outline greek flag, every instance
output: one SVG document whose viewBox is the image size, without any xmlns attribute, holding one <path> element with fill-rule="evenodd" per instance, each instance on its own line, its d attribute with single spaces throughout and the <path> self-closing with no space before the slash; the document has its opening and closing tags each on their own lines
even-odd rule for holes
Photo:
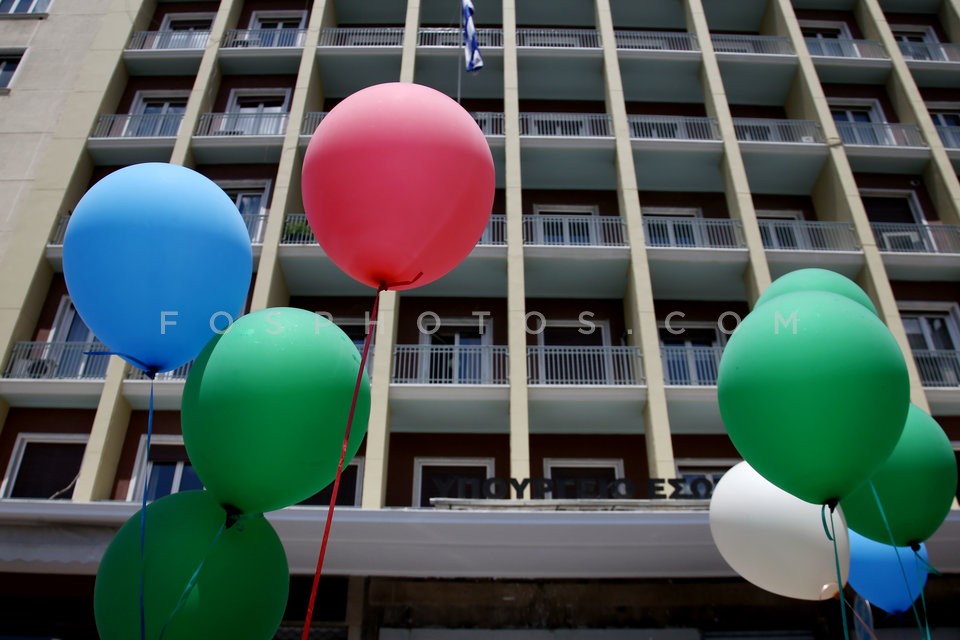
<svg viewBox="0 0 960 640">
<path fill-rule="evenodd" d="M 483 61 L 479 51 L 477 35 L 473 20 L 474 8 L 471 0 L 462 0 L 462 16 L 465 65 L 466 71 L 471 72 L 479 71 L 483 66 Z"/>
</svg>

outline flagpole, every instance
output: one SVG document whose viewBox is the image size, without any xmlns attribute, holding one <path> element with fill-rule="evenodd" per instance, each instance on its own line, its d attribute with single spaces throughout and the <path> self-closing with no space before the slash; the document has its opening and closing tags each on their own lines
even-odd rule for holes
<svg viewBox="0 0 960 640">
<path fill-rule="evenodd" d="M 458 55 L 457 60 L 457 99 L 458 105 L 461 101 L 461 78 L 463 70 L 462 68 L 463 64 L 460 60 Z M 462 4 L 459 13 L 459 32 L 463 37 L 465 26 Z M 458 0 L 459 3 L 462 0 Z"/>
</svg>

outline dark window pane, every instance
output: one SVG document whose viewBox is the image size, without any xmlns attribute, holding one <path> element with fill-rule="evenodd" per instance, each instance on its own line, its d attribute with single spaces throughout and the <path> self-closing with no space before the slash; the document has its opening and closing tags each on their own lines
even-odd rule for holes
<svg viewBox="0 0 960 640">
<path fill-rule="evenodd" d="M 430 507 L 430 498 L 436 497 L 459 498 L 470 498 L 474 499 L 483 497 L 482 486 L 487 476 L 485 467 L 471 466 L 423 466 L 422 471 L 421 489 L 418 504 L 422 507 Z"/>
<path fill-rule="evenodd" d="M 73 483 L 78 473 L 85 448 L 85 443 L 55 443 L 29 442 L 25 447 L 19 470 L 10 495 L 15 498 L 50 498 Z M 73 496 L 70 489 L 56 496 L 57 499 L 69 499 Z"/>
<path fill-rule="evenodd" d="M 356 490 L 358 469 L 356 465 L 348 465 L 343 470 L 336 503 L 337 506 L 354 506 L 358 504 Z M 329 506 L 333 488 L 333 483 L 332 483 L 319 492 L 299 503 L 300 505 L 323 506 Z"/>
<path fill-rule="evenodd" d="M 147 495 L 147 500 L 154 500 L 171 494 L 173 490 L 173 484 L 174 476 L 176 471 L 177 463 L 173 462 L 154 462 L 148 479 L 146 491 Z"/>
<path fill-rule="evenodd" d="M 18 66 L 20 60 L 20 56 L 0 56 L 0 88 L 8 87 L 13 76 Z"/>
<path fill-rule="evenodd" d="M 613 467 L 568 467 L 552 466 L 551 471 L 551 478 L 554 484 L 554 490 L 551 497 L 555 499 L 595 499 L 607 496 L 605 488 L 617 478 Z"/>
<path fill-rule="evenodd" d="M 199 490 L 203 490 L 203 485 L 191 464 L 185 464 L 183 468 L 182 474 L 178 491 Z"/>
<path fill-rule="evenodd" d="M 874 222 L 903 223 L 915 224 L 916 222 L 909 199 L 905 197 L 874 197 L 866 196 L 862 199 L 869 221 Z"/>
</svg>

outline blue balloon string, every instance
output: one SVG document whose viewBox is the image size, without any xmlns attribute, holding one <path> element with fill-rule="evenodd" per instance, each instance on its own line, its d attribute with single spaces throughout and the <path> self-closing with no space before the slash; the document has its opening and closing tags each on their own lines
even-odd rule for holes
<svg viewBox="0 0 960 640">
<path fill-rule="evenodd" d="M 890 539 L 890 543 L 897 558 L 908 596 L 912 596 L 909 580 L 890 524 L 877 491 L 871 479 L 868 483 L 870 487 L 879 512 Z M 924 626 L 921 621 L 921 618 L 916 605 L 916 598 L 911 599 L 911 608 L 913 612 L 918 629 L 922 635 L 924 631 Z M 929 640 L 929 629 L 925 637 Z M 922 596 L 923 592 L 923 588 L 921 585 L 920 590 Z"/>
<path fill-rule="evenodd" d="M 145 599 L 145 550 L 147 497 L 148 489 L 148 478 L 144 477 L 141 507 L 140 528 L 140 564 L 139 597 L 140 631 L 141 640 L 146 640 Z M 149 463 L 154 414 L 154 397 L 155 371 L 150 369 L 146 373 L 150 380 L 150 390 L 148 412 L 148 420 L 146 438 L 146 452 L 145 461 Z"/>
<path fill-rule="evenodd" d="M 849 640 L 849 633 L 846 610 L 846 605 L 843 593 L 844 583 L 841 570 L 838 548 L 835 531 L 834 514 L 834 507 L 830 506 L 830 527 L 831 529 L 829 537 L 833 544 L 837 577 L 838 592 L 841 602 L 841 616 L 844 636 L 845 640 Z M 824 509 L 822 508 L 821 514 L 824 515 Z"/>
<path fill-rule="evenodd" d="M 923 565 L 932 568 L 927 562 L 922 559 L 919 553 L 919 546 L 913 549 L 915 558 L 918 562 L 916 563 L 917 579 L 917 583 L 920 588 L 921 609 L 923 613 L 924 629 L 926 640 L 931 640 L 928 612 L 925 599 L 923 584 Z"/>
</svg>

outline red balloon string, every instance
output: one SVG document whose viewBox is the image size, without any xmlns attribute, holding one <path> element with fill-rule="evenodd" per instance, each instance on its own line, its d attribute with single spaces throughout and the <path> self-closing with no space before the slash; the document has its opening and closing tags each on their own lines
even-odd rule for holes
<svg viewBox="0 0 960 640">
<path fill-rule="evenodd" d="M 359 393 L 365 372 L 366 363 L 374 332 L 368 325 L 361 357 L 360 365 L 354 389 L 345 429 L 342 447 L 327 514 L 316 568 L 306 614 L 302 636 L 302 640 L 308 640 L 311 623 L 328 541 L 343 468 L 345 461 L 352 425 Z M 385 291 L 389 285 L 382 282 L 375 295 L 369 322 L 375 326 L 377 319 L 379 296 L 381 291 Z"/>
</svg>

